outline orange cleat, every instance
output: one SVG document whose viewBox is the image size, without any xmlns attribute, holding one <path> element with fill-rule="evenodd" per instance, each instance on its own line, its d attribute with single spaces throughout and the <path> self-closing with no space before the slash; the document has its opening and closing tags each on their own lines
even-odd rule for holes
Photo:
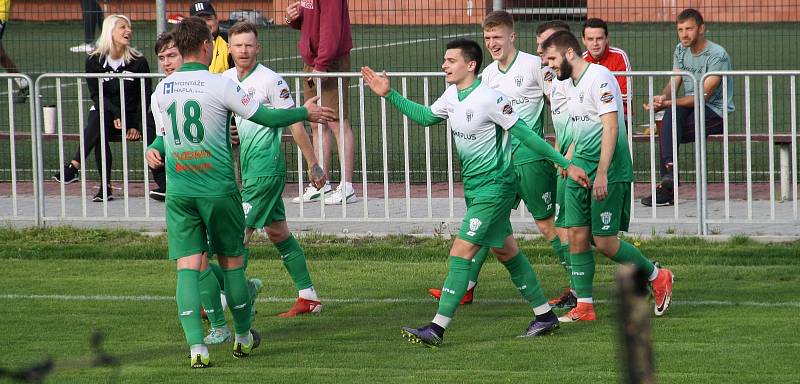
<svg viewBox="0 0 800 384">
<path fill-rule="evenodd" d="M 564 289 L 561 295 L 548 301 L 549 305 L 560 308 L 574 308 L 577 304 L 577 297 L 574 295 L 569 287 Z"/>
<path fill-rule="evenodd" d="M 471 304 L 473 301 L 474 296 L 474 292 L 475 286 L 471 289 L 466 291 L 465 295 L 463 297 L 460 302 L 460 305 Z M 441 289 L 430 288 L 428 290 L 429 294 L 433 297 L 438 301 L 441 297 Z"/>
<path fill-rule="evenodd" d="M 579 302 L 576 307 L 571 310 L 563 316 L 559 317 L 559 321 L 565 323 L 583 321 L 596 321 L 596 316 L 592 303 L 583 303 Z"/>
<path fill-rule="evenodd" d="M 295 303 L 289 311 L 277 315 L 278 317 L 285 318 L 294 317 L 298 315 L 309 313 L 319 313 L 323 310 L 323 306 L 320 301 L 309 300 L 302 298 L 298 298 Z"/>
<path fill-rule="evenodd" d="M 671 304 L 672 288 L 674 277 L 671 271 L 665 268 L 660 268 L 658 275 L 655 280 L 651 282 L 653 293 L 655 300 L 654 312 L 656 316 L 662 316 Z"/>
</svg>

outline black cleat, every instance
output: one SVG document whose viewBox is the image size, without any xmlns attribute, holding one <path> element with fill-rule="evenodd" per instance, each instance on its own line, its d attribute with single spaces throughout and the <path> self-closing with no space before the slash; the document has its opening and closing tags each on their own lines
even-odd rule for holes
<svg viewBox="0 0 800 384">
<path fill-rule="evenodd" d="M 69 184 L 78 180 L 78 173 L 79 171 L 71 162 L 63 167 L 63 172 L 58 172 L 52 175 L 52 179 L 58 182 L 62 182 L 62 179 L 64 184 Z M 63 173 L 63 179 L 61 178 Z"/>
<path fill-rule="evenodd" d="M 674 205 L 673 188 L 668 188 L 661 184 L 656 188 L 655 202 L 656 206 L 667 206 Z M 642 198 L 641 203 L 646 206 L 652 206 L 653 200 L 652 195 Z"/>
<path fill-rule="evenodd" d="M 558 318 L 554 317 L 552 321 L 538 321 L 534 318 L 529 325 L 525 333 L 517 337 L 522 338 L 533 337 L 546 335 L 558 329 L 560 325 Z"/>
<path fill-rule="evenodd" d="M 413 344 L 419 344 L 431 348 L 436 348 L 442 344 L 443 340 L 432 328 L 429 324 L 420 328 L 401 327 L 401 332 L 404 338 Z"/>
</svg>

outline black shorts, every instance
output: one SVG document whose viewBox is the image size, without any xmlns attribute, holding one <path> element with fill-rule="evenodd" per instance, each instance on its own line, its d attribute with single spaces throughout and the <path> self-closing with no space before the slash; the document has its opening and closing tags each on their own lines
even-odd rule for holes
<svg viewBox="0 0 800 384">
<path fill-rule="evenodd" d="M 6 26 L 7 21 L 5 20 L 0 20 L 0 40 L 2 40 Z"/>
</svg>

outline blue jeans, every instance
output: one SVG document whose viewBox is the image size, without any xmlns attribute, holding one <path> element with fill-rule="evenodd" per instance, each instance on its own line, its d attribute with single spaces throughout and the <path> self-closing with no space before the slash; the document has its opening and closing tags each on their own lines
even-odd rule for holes
<svg viewBox="0 0 800 384">
<path fill-rule="evenodd" d="M 660 147 L 660 173 L 663 178 L 672 179 L 672 167 L 674 156 L 672 151 L 673 130 L 675 126 L 676 137 L 678 145 L 695 141 L 695 130 L 694 109 L 692 108 L 678 106 L 676 109 L 676 124 L 672 123 L 672 112 L 671 108 L 666 108 L 659 137 Z M 706 136 L 713 134 L 720 134 L 723 130 L 723 119 L 709 107 L 705 106 Z"/>
</svg>

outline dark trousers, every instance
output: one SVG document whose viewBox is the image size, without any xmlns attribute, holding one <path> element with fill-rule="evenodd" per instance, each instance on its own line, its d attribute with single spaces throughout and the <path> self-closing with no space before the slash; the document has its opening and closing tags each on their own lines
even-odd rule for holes
<svg viewBox="0 0 800 384">
<path fill-rule="evenodd" d="M 95 33 L 96 27 L 102 28 L 103 16 L 104 18 L 102 9 L 99 5 L 97 0 L 81 0 L 81 8 L 83 13 L 84 31 L 84 43 L 92 43 L 95 39 Z"/>
<path fill-rule="evenodd" d="M 694 108 L 680 107 L 676 107 L 676 125 L 672 121 L 672 112 L 671 108 L 666 108 L 659 137 L 660 147 L 660 173 L 663 178 L 672 178 L 672 165 L 674 157 L 672 151 L 673 129 L 676 133 L 677 144 L 693 142 L 695 139 L 695 133 L 696 129 L 695 125 Z M 718 134 L 722 133 L 723 127 L 723 119 L 713 111 L 710 107 L 705 106 L 706 136 L 713 134 Z"/>
</svg>

